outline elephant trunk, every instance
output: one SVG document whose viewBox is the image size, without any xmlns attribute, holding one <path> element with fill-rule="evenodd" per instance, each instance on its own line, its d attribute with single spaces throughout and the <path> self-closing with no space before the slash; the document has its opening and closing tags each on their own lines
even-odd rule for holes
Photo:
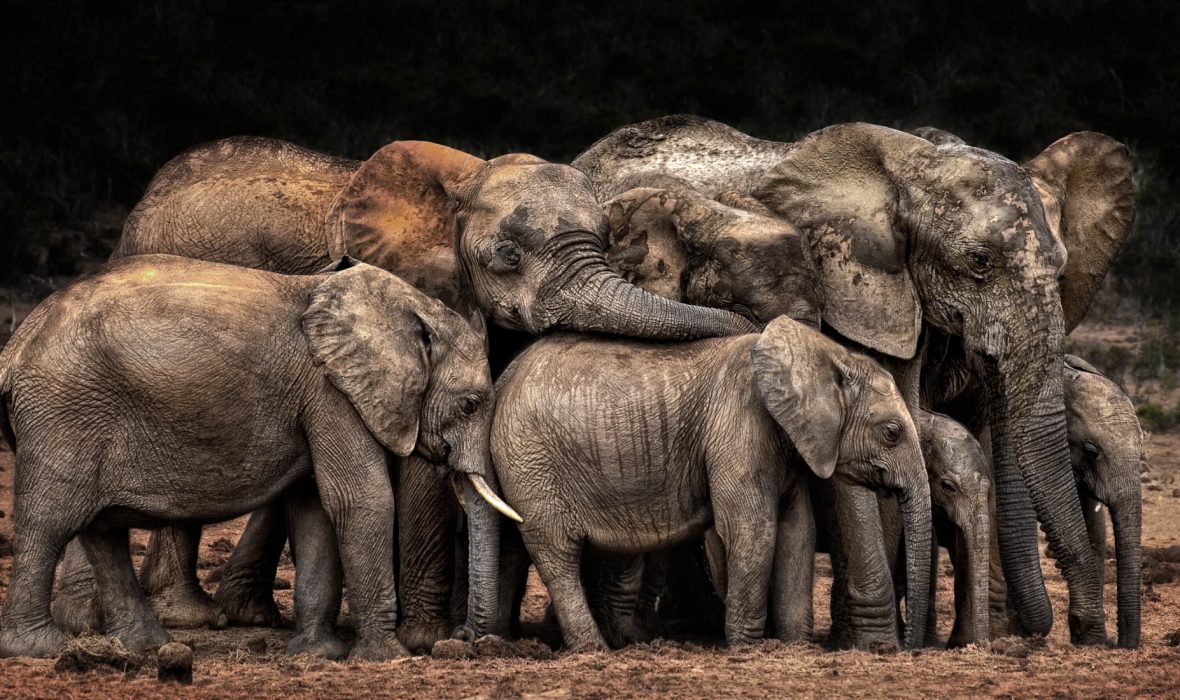
<svg viewBox="0 0 1180 700">
<path fill-rule="evenodd" d="M 1105 643 L 1105 638 L 1097 563 L 1087 536 L 1068 449 L 1062 375 L 1063 337 L 1059 309 L 1053 322 L 1038 335 L 1030 328 L 1007 337 L 1000 333 L 984 339 L 983 357 L 996 358 L 985 373 L 990 376 L 988 399 L 992 431 L 998 517 L 997 527 L 1004 573 L 1020 622 L 1028 634 L 1046 635 L 1052 627 L 1052 611 L 1041 572 L 1036 523 L 1041 522 L 1070 590 L 1070 630 L 1075 643 Z"/>
<path fill-rule="evenodd" d="M 555 259 L 561 263 L 555 266 L 560 272 L 548 280 L 538 292 L 538 298 L 548 310 L 548 326 L 564 330 L 601 333 L 648 339 L 681 340 L 759 332 L 757 326 L 742 317 L 727 311 L 675 302 L 642 290 L 623 279 L 606 261 L 597 237 L 582 233 L 565 235 L 562 240 L 553 242 Z"/>
<path fill-rule="evenodd" d="M 1140 617 L 1141 601 L 1141 497 L 1137 484 L 1135 489 L 1113 499 L 1109 507 L 1115 539 L 1117 574 L 1117 610 L 1118 646 L 1126 648 L 1136 648 L 1140 645 L 1141 625 Z"/>
<path fill-rule="evenodd" d="M 988 505 L 986 501 L 978 506 L 964 529 L 964 536 L 966 541 L 967 573 L 970 589 L 968 593 L 971 611 L 971 637 L 970 642 L 979 643 L 989 638 L 990 575 L 991 521 L 988 515 Z"/>
<path fill-rule="evenodd" d="M 498 619 L 499 594 L 500 518 L 496 510 L 480 493 L 473 478 L 463 478 L 463 485 L 467 510 L 469 543 L 468 552 L 468 584 L 467 628 L 475 638 L 492 632 Z"/>
<path fill-rule="evenodd" d="M 898 499 L 903 519 L 906 557 L 906 605 L 907 613 L 905 645 L 907 649 L 919 649 L 923 646 L 928 612 L 931 599 L 931 559 L 932 515 L 929 485 L 924 474 L 922 478 L 914 479 L 900 490 Z"/>
</svg>

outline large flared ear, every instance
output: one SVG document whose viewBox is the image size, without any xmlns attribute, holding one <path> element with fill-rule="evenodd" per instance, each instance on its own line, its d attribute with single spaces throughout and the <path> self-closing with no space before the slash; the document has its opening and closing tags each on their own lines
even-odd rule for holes
<svg viewBox="0 0 1180 700">
<path fill-rule="evenodd" d="M 908 227 L 902 224 L 903 210 L 914 197 L 923 156 L 933 157 L 934 145 L 924 139 L 888 128 L 866 124 L 844 124 L 814 132 L 795 144 L 784 158 L 770 169 L 751 193 L 777 215 L 794 224 L 807 239 L 823 290 L 823 320 L 844 336 L 860 344 L 897 358 L 910 359 L 916 351 L 922 316 L 921 302 L 908 268 Z"/>
<path fill-rule="evenodd" d="M 754 384 L 768 411 L 783 429 L 800 455 L 816 475 L 826 479 L 834 473 L 838 460 L 840 443 L 847 415 L 859 392 L 858 384 L 848 351 L 819 333 L 783 315 L 769 324 L 752 351 Z"/>
<path fill-rule="evenodd" d="M 1081 321 L 1102 284 L 1108 271 L 1131 231 L 1134 215 L 1132 167 L 1129 151 L 1122 143 L 1102 134 L 1091 132 L 1077 132 L 1058 140 L 1025 165 L 1044 204 L 1046 217 L 1067 250 L 1067 260 L 1061 284 L 1062 305 L 1066 332 L 1071 331 Z"/>
<path fill-rule="evenodd" d="M 456 232 L 455 217 L 456 204 L 487 162 L 472 155 L 434 143 L 414 141 L 392 142 L 380 149 L 359 167 L 345 187 L 337 196 L 328 217 L 328 226 L 335 231 L 330 252 L 333 258 L 347 254 L 383 269 L 395 270 L 409 252 L 436 247 L 453 247 Z"/>
<path fill-rule="evenodd" d="M 329 276 L 311 293 L 309 306 L 303 315 L 303 329 L 315 362 L 323 366 L 330 382 L 348 398 L 372 434 L 389 450 L 400 456 L 410 455 L 416 443 L 420 413 L 428 381 L 433 330 L 428 320 L 440 311 L 432 305 L 437 304 L 392 274 L 366 264 L 357 264 Z"/>
</svg>

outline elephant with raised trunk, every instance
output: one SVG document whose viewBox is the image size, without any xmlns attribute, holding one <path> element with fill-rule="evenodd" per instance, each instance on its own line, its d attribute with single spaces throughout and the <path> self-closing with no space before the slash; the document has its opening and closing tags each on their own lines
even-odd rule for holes
<svg viewBox="0 0 1180 700">
<path fill-rule="evenodd" d="M 1106 642 L 1098 564 L 1088 543 L 1070 463 L 1063 398 L 1062 364 L 1064 335 L 1080 321 L 1130 229 L 1133 207 L 1130 160 L 1126 147 L 1101 134 L 1082 132 L 1061 138 L 1023 166 L 986 150 L 951 142 L 937 144 L 918 136 L 871 124 L 842 124 L 817 131 L 791 144 L 758 140 L 719 123 L 678 115 L 624 127 L 603 138 L 572 163 L 592 178 L 600 195 L 609 196 L 652 178 L 682 177 L 709 196 L 732 189 L 751 196 L 801 231 L 819 275 L 824 323 L 845 338 L 911 367 L 921 364 L 919 340 L 926 325 L 960 341 L 969 355 L 971 371 L 986 389 L 996 475 L 999 537 L 1003 566 L 1022 624 L 1029 633 L 1048 633 L 1053 616 L 1042 578 L 1037 543 L 1038 518 L 1055 549 L 1070 591 L 1069 624 L 1074 643 Z M 891 595 L 876 590 L 864 606 L 892 606 Z M 917 405 L 917 384 L 907 377 L 902 387 L 912 407 Z"/>
<path fill-rule="evenodd" d="M 305 510 L 320 511 L 331 526 L 317 535 L 335 540 L 349 585 L 349 601 L 357 636 L 352 656 L 383 660 L 407 653 L 395 636 L 397 604 L 392 531 L 394 504 L 386 456 L 416 453 L 450 473 L 462 475 L 472 496 L 482 489 L 499 508 L 512 512 L 486 488 L 491 469 L 487 442 L 495 399 L 483 339 L 456 313 L 387 272 L 360 264 L 327 275 L 292 276 L 155 254 L 112 262 L 50 297 L 29 316 L 0 356 L 0 424 L 16 455 L 15 559 L 0 632 L 0 656 L 57 654 L 66 639 L 50 618 L 50 595 L 55 564 L 67 540 L 78 534 L 96 576 L 107 631 L 135 651 L 158 646 L 169 639 L 147 604 L 131 566 L 127 529 L 180 521 L 207 523 L 236 517 L 275 499 L 296 484 L 314 477 L 315 487 L 301 489 Z M 494 579 L 498 567 L 497 520 L 489 504 L 474 496 L 471 533 L 486 547 L 472 546 L 472 567 L 478 580 Z M 495 599 L 471 606 L 468 626 L 487 631 L 495 616 Z M 322 571 L 303 570 L 298 576 L 314 578 Z"/>
<path fill-rule="evenodd" d="M 775 599 L 810 601 L 815 534 L 807 498 L 794 498 L 789 508 L 779 508 L 785 493 L 805 494 L 808 468 L 818 476 L 898 492 L 910 555 L 905 570 L 915 601 L 905 644 L 910 648 L 922 646 L 930 563 L 930 495 L 915 428 L 895 383 L 880 366 L 785 316 L 770 323 L 762 334 L 670 344 L 561 335 L 540 340 L 518 357 L 499 380 L 491 448 L 497 475 L 507 499 L 522 511 L 521 535 L 554 604 L 568 646 L 577 651 L 605 647 L 605 641 L 592 616 L 583 586 L 580 563 L 584 545 L 630 558 L 614 580 L 632 590 L 606 594 L 616 600 L 638 597 L 643 554 L 700 536 L 713 526 L 725 555 L 726 641 L 736 645 L 761 638 L 766 626 L 772 567 L 782 560 L 803 564 L 779 579 Z M 779 630 L 809 627 L 810 620 L 775 619 Z"/>
<path fill-rule="evenodd" d="M 607 223 L 586 176 L 573 168 L 519 153 L 486 160 L 433 143 L 406 141 L 390 143 L 363 162 L 328 156 L 277 140 L 241 137 L 200 145 L 173 159 L 160 170 L 128 220 L 114 256 L 163 253 L 288 273 L 312 273 L 344 253 L 396 274 L 465 315 L 481 312 L 500 326 L 532 333 L 563 329 L 662 339 L 684 339 L 748 332 L 753 326 L 739 316 L 723 311 L 675 303 L 631 286 L 608 266 L 601 251 Z M 225 622 L 251 624 L 278 622 L 270 586 L 285 537 L 281 511 L 274 508 L 256 512 L 230 562 L 213 603 L 201 589 L 194 574 L 199 530 L 171 528 L 154 536 L 141 577 L 158 614 L 168 625 L 193 626 Z M 399 474 L 399 530 L 404 640 L 412 650 L 425 650 L 450 631 L 453 498 L 413 456 Z M 62 573 L 66 585 L 55 606 L 56 615 L 78 627 L 97 623 L 80 554 L 76 551 Z"/>
</svg>

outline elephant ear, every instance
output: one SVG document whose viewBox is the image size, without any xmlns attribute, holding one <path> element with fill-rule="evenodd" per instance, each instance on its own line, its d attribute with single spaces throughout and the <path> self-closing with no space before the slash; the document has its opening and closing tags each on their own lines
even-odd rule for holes
<svg viewBox="0 0 1180 700">
<path fill-rule="evenodd" d="M 413 451 L 417 438 L 419 418 L 427 384 L 433 331 L 428 321 L 437 310 L 430 308 L 432 301 L 394 275 L 366 264 L 357 264 L 328 276 L 311 292 L 309 305 L 303 315 L 302 324 L 314 361 L 323 367 L 330 382 L 347 397 L 373 435 L 388 449 L 399 456 L 406 456 Z"/>
<path fill-rule="evenodd" d="M 776 214 L 794 224 L 807 240 L 823 291 L 823 320 L 846 338 L 896 358 L 911 359 L 916 351 L 922 316 L 921 303 L 907 264 L 908 244 L 900 213 L 910 200 L 911 182 L 921 176 L 920 155 L 933 155 L 934 145 L 919 137 L 883 127 L 866 124 L 844 124 L 814 132 L 795 144 L 783 159 L 766 172 L 752 194 Z"/>
<path fill-rule="evenodd" d="M 455 219 L 456 201 L 464 196 L 466 189 L 486 165 L 486 161 L 454 149 L 428 142 L 400 141 L 386 145 L 361 164 L 345 187 L 337 196 L 328 217 L 328 225 L 334 232 L 331 253 L 333 259 L 346 253 L 383 269 L 400 271 L 399 265 L 405 265 L 412 254 L 422 257 L 424 249 L 440 248 L 444 251 L 454 248 L 456 229 Z"/>
<path fill-rule="evenodd" d="M 675 216 L 683 198 L 688 195 L 658 188 L 643 187 L 628 190 L 608 201 L 604 206 L 609 224 L 608 243 L 606 251 L 607 260 L 625 279 L 647 291 L 675 301 L 683 301 L 681 273 L 689 266 L 687 253 L 677 234 Z"/>
<path fill-rule="evenodd" d="M 1077 132 L 1057 141 L 1023 166 L 1033 177 L 1034 185 L 1045 207 L 1046 219 L 1067 250 L 1067 260 L 1061 283 L 1062 305 L 1066 332 L 1071 331 L 1083 318 L 1114 260 L 1130 233 L 1134 216 L 1132 166 L 1128 148 L 1108 136 L 1092 132 Z"/>
<path fill-rule="evenodd" d="M 800 455 L 816 475 L 826 479 L 833 475 L 839 456 L 839 448 L 846 418 L 858 392 L 850 353 L 833 341 L 784 315 L 770 322 L 752 351 L 754 385 L 768 411 L 783 429 Z"/>
</svg>

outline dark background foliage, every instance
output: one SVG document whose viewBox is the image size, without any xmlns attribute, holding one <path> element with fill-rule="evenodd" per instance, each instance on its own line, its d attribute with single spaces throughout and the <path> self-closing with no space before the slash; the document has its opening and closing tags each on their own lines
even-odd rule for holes
<svg viewBox="0 0 1180 700">
<path fill-rule="evenodd" d="M 395 138 L 428 138 L 486 156 L 519 150 L 566 161 L 617 125 L 684 111 L 719 119 L 756 135 L 786 140 L 831 123 L 860 120 L 907 128 L 930 123 L 1015 159 L 1027 159 L 1065 133 L 1086 129 L 1105 132 L 1128 143 L 1136 155 L 1140 211 L 1136 234 L 1116 269 L 1130 290 L 1162 310 L 1180 295 L 1174 185 L 1180 171 L 1180 13 L 1171 1 L 996 0 L 986 3 L 827 0 L 805 3 L 606 0 L 588 4 L 491 0 L 480 2 L 243 2 L 239 0 L 116 3 L 77 0 L 3 5 L 0 43 L 0 279 L 74 273 L 82 259 L 103 255 L 154 172 L 166 160 L 195 143 L 239 133 L 272 136 L 360 159 Z"/>
</svg>

